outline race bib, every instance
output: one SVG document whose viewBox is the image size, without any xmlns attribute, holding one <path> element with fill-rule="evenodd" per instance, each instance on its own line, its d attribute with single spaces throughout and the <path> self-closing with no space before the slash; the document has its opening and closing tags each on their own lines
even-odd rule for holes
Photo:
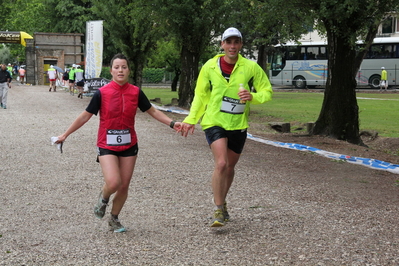
<svg viewBox="0 0 399 266">
<path fill-rule="evenodd" d="M 112 129 L 108 129 L 107 131 L 107 135 L 106 144 L 109 146 L 122 146 L 131 144 L 131 136 L 130 131 L 129 129 L 117 130 Z"/>
<path fill-rule="evenodd" d="M 235 99 L 225 96 L 224 95 L 222 102 L 221 108 L 221 112 L 223 112 L 233 114 L 243 114 L 245 110 L 246 104 L 244 103 L 240 103 L 240 101 L 239 99 Z"/>
</svg>

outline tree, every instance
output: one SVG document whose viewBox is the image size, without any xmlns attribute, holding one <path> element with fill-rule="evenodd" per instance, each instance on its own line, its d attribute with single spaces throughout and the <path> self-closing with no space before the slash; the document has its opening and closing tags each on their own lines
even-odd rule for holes
<svg viewBox="0 0 399 266">
<path fill-rule="evenodd" d="M 50 32 L 73 33 L 85 33 L 86 29 L 86 21 L 92 20 L 96 17 L 92 10 L 93 2 L 92 0 L 61 0 L 63 1 L 55 0 L 41 0 L 45 2 L 46 10 L 46 15 L 50 21 L 50 25 L 48 25 L 48 29 L 50 29 Z"/>
<path fill-rule="evenodd" d="M 4 22 L 2 25 L 3 30 L 14 31 L 23 31 L 31 34 L 36 31 L 36 32 L 44 30 L 47 26 L 49 21 L 46 16 L 46 7 L 42 0 L 33 0 L 29 1 L 21 0 L 17 0 L 13 1 L 5 1 L 0 8 L 3 12 L 3 4 L 5 7 L 3 15 L 2 13 L 2 18 Z"/>
<path fill-rule="evenodd" d="M 181 48 L 180 52 L 181 66 L 181 72 L 179 89 L 178 93 L 179 97 L 179 106 L 184 107 L 188 107 L 193 99 L 196 80 L 199 72 L 199 65 L 201 56 L 211 42 L 212 33 L 220 32 L 221 21 L 225 12 L 226 1 L 214 0 L 196 0 L 192 1 L 176 0 L 152 0 L 154 13 L 156 12 L 160 22 L 176 40 L 178 44 Z"/>
<path fill-rule="evenodd" d="M 299 39 L 301 35 L 307 33 L 309 27 L 312 28 L 314 21 L 313 17 L 308 15 L 310 12 L 295 8 L 291 10 L 284 1 L 278 0 L 253 0 L 249 1 L 238 1 L 234 3 L 235 9 L 241 12 L 231 12 L 227 18 L 241 30 L 244 36 L 244 48 L 242 52 L 246 54 L 253 59 L 257 59 L 257 63 L 267 72 L 268 55 L 273 46 L 281 42 Z M 258 54 L 255 57 L 254 53 Z"/>
<path fill-rule="evenodd" d="M 10 50 L 7 46 L 0 44 L 0 63 L 4 63 L 5 64 L 10 63 L 14 63 L 15 60 L 13 56 L 11 55 Z"/>
<path fill-rule="evenodd" d="M 177 86 L 178 82 L 181 72 L 181 64 L 179 56 L 179 50 L 177 46 L 176 41 L 172 38 L 168 38 L 166 39 L 162 38 L 156 42 L 156 49 L 149 54 L 149 58 L 148 62 L 147 67 L 164 68 L 166 72 L 173 72 L 174 74 L 173 80 L 171 84 L 171 91 L 177 91 Z"/>
<path fill-rule="evenodd" d="M 328 74 L 321 111 L 313 129 L 311 134 L 328 136 L 340 140 L 345 140 L 354 144 L 363 145 L 359 132 L 359 110 L 356 97 L 356 82 L 355 78 L 356 74 L 359 69 L 364 56 L 371 44 L 377 32 L 378 26 L 389 12 L 397 10 L 399 2 L 398 0 L 365 0 L 361 1 L 355 0 L 293 0 L 285 2 L 293 8 L 301 9 L 314 15 L 317 23 L 325 29 L 327 34 L 329 58 L 328 63 Z M 361 50 L 357 49 L 356 42 L 359 38 L 365 41 Z"/>
<path fill-rule="evenodd" d="M 152 7 L 146 3 L 149 1 L 138 0 L 133 2 L 128 0 L 124 1 L 107 1 L 93 0 L 94 5 L 93 10 L 104 19 L 104 29 L 118 52 L 118 50 L 125 54 L 129 60 L 130 64 L 132 83 L 140 87 L 142 84 L 142 72 L 147 61 L 147 57 L 150 51 L 154 49 L 158 33 L 156 24 L 153 15 Z"/>
<path fill-rule="evenodd" d="M 42 0 L 30 0 L 32 1 L 17 0 L 13 1 L 9 0 L 2 3 L 0 10 L 0 17 L 2 17 L 4 23 L 2 23 L 1 30 L 16 31 L 22 31 L 32 35 L 34 31 L 41 31 L 45 30 L 47 25 L 49 21 L 45 15 L 47 13 L 45 7 Z M 15 63 L 17 62 L 21 63 L 25 61 L 25 47 L 19 44 L 5 44 L 9 49 L 9 51 L 14 58 L 14 59 L 9 62 Z"/>
</svg>

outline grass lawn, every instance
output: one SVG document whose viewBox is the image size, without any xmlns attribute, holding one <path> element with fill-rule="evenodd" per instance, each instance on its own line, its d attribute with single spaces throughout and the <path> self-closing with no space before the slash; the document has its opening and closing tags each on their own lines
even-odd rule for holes
<svg viewBox="0 0 399 266">
<path fill-rule="evenodd" d="M 324 95 L 323 91 L 319 93 L 299 92 L 280 92 L 274 92 L 273 101 L 260 105 L 251 105 L 250 121 L 267 124 L 269 122 L 291 122 L 291 131 L 304 126 L 305 123 L 316 121 L 320 112 Z M 399 93 L 357 93 L 360 123 L 360 130 L 374 130 L 378 132 L 380 136 L 387 137 L 399 137 L 399 127 L 397 124 L 399 113 Z M 172 92 L 170 88 L 142 88 L 149 99 L 160 98 L 163 104 L 170 104 L 172 98 L 178 98 L 177 92 Z"/>
</svg>

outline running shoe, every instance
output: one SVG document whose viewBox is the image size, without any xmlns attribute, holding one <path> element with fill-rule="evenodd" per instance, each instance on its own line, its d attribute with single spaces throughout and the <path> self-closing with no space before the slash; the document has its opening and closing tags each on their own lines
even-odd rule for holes
<svg viewBox="0 0 399 266">
<path fill-rule="evenodd" d="M 225 200 L 223 207 L 224 210 L 223 213 L 225 221 L 229 221 L 230 217 L 228 212 L 227 209 L 227 203 Z"/>
<path fill-rule="evenodd" d="M 210 227 L 219 227 L 224 226 L 225 221 L 225 217 L 222 210 L 220 209 L 215 210 L 213 217 L 215 217 L 214 218 Z"/>
<path fill-rule="evenodd" d="M 110 230 L 116 233 L 119 233 L 126 232 L 126 230 L 124 226 L 120 223 L 119 219 L 115 219 L 111 216 L 109 220 L 109 226 Z"/>
<path fill-rule="evenodd" d="M 228 221 L 230 218 L 229 214 L 227 210 L 227 202 L 225 201 L 223 205 L 223 209 L 224 209 L 223 213 L 225 218 L 225 221 Z M 215 204 L 214 198 L 213 197 L 212 202 Z"/>
<path fill-rule="evenodd" d="M 107 204 L 103 202 L 102 193 L 103 192 L 100 192 L 97 203 L 94 208 L 94 213 L 97 218 L 102 219 L 104 217 L 107 205 Z"/>
</svg>

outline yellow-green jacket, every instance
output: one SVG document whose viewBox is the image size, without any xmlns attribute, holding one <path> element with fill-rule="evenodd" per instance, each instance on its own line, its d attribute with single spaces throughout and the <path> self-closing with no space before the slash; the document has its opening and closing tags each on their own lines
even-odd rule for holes
<svg viewBox="0 0 399 266">
<path fill-rule="evenodd" d="M 69 80 L 74 80 L 75 76 L 74 75 L 76 71 L 76 69 L 72 68 L 69 73 Z"/>
<path fill-rule="evenodd" d="M 248 128 L 248 116 L 250 109 L 250 104 L 260 104 L 271 100 L 273 92 L 271 85 L 264 71 L 256 62 L 246 59 L 240 55 L 230 76 L 229 83 L 223 76 L 219 64 L 220 57 L 224 56 L 224 54 L 220 54 L 209 60 L 205 63 L 200 72 L 195 89 L 195 94 L 189 114 L 183 122 L 190 124 L 195 124 L 201 119 L 201 125 L 203 130 L 213 126 L 219 126 L 227 130 L 240 130 Z M 251 92 L 253 98 L 252 101 L 248 101 L 244 104 L 239 103 L 240 100 L 238 94 L 240 84 L 244 85 L 245 89 L 250 90 L 249 83 L 255 88 L 256 92 Z M 235 112 L 241 108 L 243 112 Z"/>
<path fill-rule="evenodd" d="M 384 68 L 384 70 L 382 70 L 381 75 L 381 80 L 387 80 L 387 72 Z"/>
</svg>

